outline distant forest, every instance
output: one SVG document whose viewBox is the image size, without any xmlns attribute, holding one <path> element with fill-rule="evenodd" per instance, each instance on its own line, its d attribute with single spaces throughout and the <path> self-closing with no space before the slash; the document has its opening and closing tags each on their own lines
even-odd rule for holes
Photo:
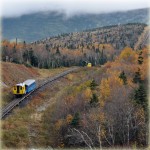
<svg viewBox="0 0 150 150">
<path fill-rule="evenodd" d="M 59 35 L 48 38 L 30 43 L 26 43 L 26 41 L 21 43 L 16 41 L 17 42 L 11 42 L 7 40 L 2 40 L 2 60 L 4 61 L 17 63 L 21 64 L 25 64 L 27 66 L 32 66 L 40 68 L 56 68 L 61 67 L 80 66 L 84 66 L 88 62 L 92 63 L 93 66 L 98 65 L 102 65 L 109 61 L 113 61 L 118 54 L 126 47 L 130 47 L 130 48 L 134 49 L 135 45 L 143 31 L 146 25 L 137 23 L 135 24 L 130 24 L 122 25 L 110 26 L 102 28 L 96 28 L 91 30 L 87 30 L 83 32 L 77 32 Z M 143 47 L 138 47 L 141 48 Z"/>
</svg>

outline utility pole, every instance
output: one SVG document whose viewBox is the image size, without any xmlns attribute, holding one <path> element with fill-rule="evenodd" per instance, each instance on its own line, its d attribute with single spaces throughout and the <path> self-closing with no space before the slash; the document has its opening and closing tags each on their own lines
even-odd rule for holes
<svg viewBox="0 0 150 150">
<path fill-rule="evenodd" d="M 16 39 L 16 46 L 17 44 L 17 37 Z"/>
</svg>

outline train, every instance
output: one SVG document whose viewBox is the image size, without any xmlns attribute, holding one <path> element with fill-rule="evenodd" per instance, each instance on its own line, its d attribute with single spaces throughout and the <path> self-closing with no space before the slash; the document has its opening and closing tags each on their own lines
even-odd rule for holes
<svg viewBox="0 0 150 150">
<path fill-rule="evenodd" d="M 91 63 L 87 61 L 82 61 L 82 65 L 83 67 L 87 66 L 88 67 L 92 67 L 92 63 Z"/>
<path fill-rule="evenodd" d="M 13 94 L 17 96 L 25 95 L 25 94 L 29 93 L 35 89 L 36 89 L 36 81 L 33 79 L 29 79 L 27 80 L 22 83 L 17 84 L 14 86 L 13 87 Z"/>
<path fill-rule="evenodd" d="M 92 63 L 87 63 L 87 67 L 92 67 Z"/>
</svg>

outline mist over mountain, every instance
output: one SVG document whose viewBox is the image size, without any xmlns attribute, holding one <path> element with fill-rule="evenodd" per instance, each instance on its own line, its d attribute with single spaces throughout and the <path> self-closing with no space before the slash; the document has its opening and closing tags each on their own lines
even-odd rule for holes
<svg viewBox="0 0 150 150">
<path fill-rule="evenodd" d="M 121 24 L 134 23 L 143 23 L 148 24 L 149 15 L 149 9 L 145 8 L 146 9 L 141 9 L 123 12 L 117 12 L 101 14 L 82 14 L 73 16 L 68 18 L 62 13 L 52 12 L 40 13 L 36 13 L 13 18 L 3 18 L 2 21 L 2 27 L 3 27 L 2 31 L 3 39 L 6 39 L 11 40 L 17 38 L 24 41 L 29 42 L 35 41 L 41 39 L 43 39 L 47 37 L 53 36 L 64 33 L 77 32 L 89 29 L 106 26 Z"/>
</svg>

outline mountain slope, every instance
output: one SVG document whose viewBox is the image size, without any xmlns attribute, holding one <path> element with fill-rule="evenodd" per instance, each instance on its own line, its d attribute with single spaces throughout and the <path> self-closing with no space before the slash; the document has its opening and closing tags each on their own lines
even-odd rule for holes
<svg viewBox="0 0 150 150">
<path fill-rule="evenodd" d="M 144 47 L 146 44 L 147 46 L 149 42 L 150 32 L 150 27 L 148 26 L 146 27 L 145 28 L 142 34 L 140 35 L 142 36 L 139 36 L 138 40 L 135 45 L 134 48 L 135 49 L 140 49 Z"/>
<path fill-rule="evenodd" d="M 70 66 L 84 66 L 83 62 L 90 62 L 94 65 L 102 65 L 108 61 L 112 61 L 125 47 L 129 47 L 134 48 L 139 36 L 142 34 L 146 25 L 138 23 L 132 24 L 120 25 L 97 28 L 91 30 L 87 30 L 83 32 L 75 32 L 67 34 L 63 34 L 58 36 L 48 38 L 41 40 L 36 41 L 29 44 L 23 43 L 17 43 L 19 44 L 9 42 L 5 39 L 2 43 L 2 60 L 7 61 L 29 65 L 41 68 L 55 68 L 63 66 L 69 67 Z"/>
<path fill-rule="evenodd" d="M 68 33 L 72 32 L 81 31 L 98 27 L 120 24 L 133 23 L 148 23 L 148 9 L 138 9 L 140 10 L 136 10 L 124 12 L 119 12 L 103 14 L 96 15 L 92 14 L 86 14 L 82 15 L 74 16 L 70 18 L 65 18 L 64 14 L 59 14 L 55 12 L 47 13 L 48 14 L 42 13 L 38 13 L 27 15 L 21 16 L 23 17 L 13 18 L 4 18 L 2 21 L 3 30 L 2 31 L 3 38 L 11 40 L 17 37 L 19 39 L 25 40 L 25 41 L 29 42 L 56 35 L 64 33 Z"/>
<path fill-rule="evenodd" d="M 33 68 L 24 66 L 25 65 L 11 63 L 9 62 L 2 62 L 0 63 L 1 67 L 2 75 L 1 73 L 2 79 L 2 81 L 0 81 L 0 86 L 2 90 L 2 96 L 1 105 L 2 107 L 7 105 L 7 104 L 13 100 L 12 86 L 16 85 L 15 84 L 23 82 L 28 79 L 35 79 L 37 84 L 38 85 L 42 83 L 49 77 L 55 76 L 55 75 L 60 73 L 66 70 L 68 68 L 62 68 L 50 70 L 44 69 Z"/>
<path fill-rule="evenodd" d="M 88 47 L 91 45 L 110 44 L 117 50 L 120 50 L 127 46 L 133 48 L 138 39 L 139 35 L 140 37 L 144 30 L 145 29 L 149 27 L 144 24 L 136 23 L 129 24 L 109 26 L 98 28 L 87 30 L 83 32 L 76 32 L 68 34 L 63 34 L 58 36 L 52 37 L 37 41 L 37 42 L 33 44 L 48 44 L 44 46 L 47 47 L 51 48 L 55 47 L 58 47 L 63 48 L 67 47 L 69 49 L 73 49 L 73 50 L 77 49 L 81 49 L 78 47 Z M 86 48 L 89 49 L 94 49 L 92 48 Z M 146 29 L 146 33 L 148 32 Z"/>
</svg>

